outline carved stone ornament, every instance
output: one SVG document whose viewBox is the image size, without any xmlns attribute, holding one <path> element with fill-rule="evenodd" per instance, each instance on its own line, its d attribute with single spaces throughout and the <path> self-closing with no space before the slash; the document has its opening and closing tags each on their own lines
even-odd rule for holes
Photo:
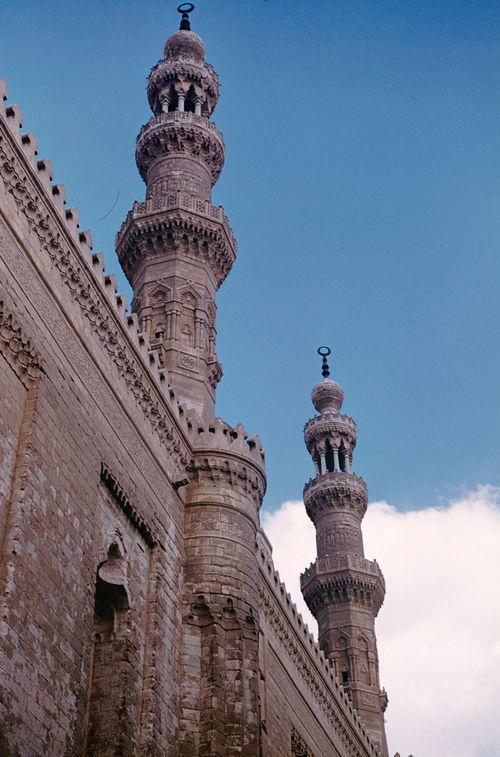
<svg viewBox="0 0 500 757">
<path fill-rule="evenodd" d="M 37 236 L 41 250 L 50 257 L 52 264 L 60 275 L 62 284 L 69 289 L 73 301 L 78 305 L 83 316 L 89 321 L 91 330 L 98 338 L 103 349 L 117 368 L 136 404 L 170 454 L 174 467 L 184 471 L 191 458 L 190 449 L 165 411 L 163 397 L 137 359 L 131 346 L 116 326 L 104 296 L 100 293 L 91 271 L 84 268 L 70 245 L 66 244 L 54 216 L 52 207 L 44 202 L 28 177 L 19 173 L 17 162 L 5 139 L 0 136 L 0 178 L 4 183 L 5 191 L 14 197 L 19 211 L 26 217 L 30 232 Z"/>
<path fill-rule="evenodd" d="M 179 154 L 184 157 L 189 156 L 203 163 L 210 173 L 212 186 L 217 182 L 224 164 L 224 144 L 222 136 L 214 123 L 208 121 L 204 117 L 193 114 L 176 111 L 171 113 L 162 113 L 152 117 L 139 133 L 136 148 L 136 162 L 142 178 L 146 181 L 149 168 L 158 158 L 173 154 Z"/>
<path fill-rule="evenodd" d="M 314 757 L 312 751 L 308 748 L 306 744 L 294 727 L 292 727 L 291 736 L 291 749 L 293 757 Z"/>
<path fill-rule="evenodd" d="M 343 717 L 342 708 L 322 676 L 318 672 L 309 654 L 303 649 L 298 639 L 288 626 L 285 616 L 276 599 L 271 593 L 265 583 L 261 580 L 260 593 L 260 611 L 272 628 L 278 639 L 283 645 L 289 657 L 298 670 L 299 674 L 306 684 L 311 695 L 321 708 L 344 745 L 346 755 L 353 757 L 361 757 L 367 753 L 376 755 L 377 751 L 361 733 L 357 734 L 347 717 Z"/>
<path fill-rule="evenodd" d="M 217 75 L 211 65 L 206 62 L 202 64 L 187 60 L 179 61 L 161 59 L 153 68 L 148 80 L 147 92 L 149 104 L 154 113 L 158 112 L 160 106 L 159 101 L 160 92 L 173 83 L 184 85 L 186 89 L 194 82 L 202 90 L 208 102 L 210 113 L 215 108 L 219 95 L 219 84 Z"/>
<path fill-rule="evenodd" d="M 35 350 L 29 338 L 27 338 L 22 329 L 13 316 L 6 308 L 3 300 L 0 299 L 0 351 L 5 357 L 7 361 L 25 384 L 25 380 L 32 381 L 38 379 L 43 371 L 42 364 L 42 358 Z"/>
<path fill-rule="evenodd" d="M 304 488 L 304 503 L 309 516 L 314 523 L 317 512 L 334 509 L 345 509 L 354 511 L 361 519 L 367 510 L 368 494 L 366 485 L 362 478 L 351 473 L 337 471 L 320 475 L 309 481 Z"/>
<path fill-rule="evenodd" d="M 304 428 L 304 438 L 308 451 L 312 454 L 315 444 L 316 446 L 326 439 L 331 439 L 336 447 L 339 444 L 341 439 L 346 439 L 349 443 L 350 448 L 353 449 L 356 443 L 356 424 L 350 417 L 342 414 L 333 413 L 325 413 L 308 421 Z"/>
<path fill-rule="evenodd" d="M 208 219 L 202 218 L 179 205 L 177 195 L 173 194 L 174 204 L 169 203 L 170 195 L 163 199 L 162 205 L 155 208 L 150 206 L 154 201 L 143 203 L 136 203 L 117 236 L 117 253 L 124 272 L 131 283 L 139 266 L 145 259 L 161 255 L 184 255 L 189 258 L 209 265 L 219 287 L 230 271 L 236 255 L 231 232 L 225 225 Z"/>
<path fill-rule="evenodd" d="M 335 555 L 327 558 L 318 558 L 301 576 L 301 589 L 308 607 L 314 615 L 324 606 L 340 606 L 348 604 L 368 608 L 376 616 L 383 602 L 385 595 L 385 582 L 382 574 L 377 564 L 355 555 Z"/>
</svg>

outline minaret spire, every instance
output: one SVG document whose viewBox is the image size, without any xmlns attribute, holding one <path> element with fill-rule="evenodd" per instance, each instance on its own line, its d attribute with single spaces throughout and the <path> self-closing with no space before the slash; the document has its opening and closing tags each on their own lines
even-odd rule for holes
<svg viewBox="0 0 500 757">
<path fill-rule="evenodd" d="M 322 357 L 322 381 L 312 390 L 312 402 L 318 414 L 307 422 L 304 431 L 305 441 L 316 468 L 316 476 L 307 483 L 304 489 L 305 509 L 316 527 L 317 560 L 301 575 L 301 586 L 305 601 L 318 622 L 320 644 L 352 701 L 373 741 L 378 744 L 382 755 L 386 757 L 387 749 L 383 714 L 388 701 L 385 691 L 380 691 L 378 657 L 374 627 L 374 620 L 382 604 L 385 593 L 385 582 L 377 563 L 364 558 L 361 522 L 367 507 L 368 496 L 365 482 L 352 472 L 352 459 L 356 441 L 356 424 L 350 417 L 340 412 L 344 397 L 342 388 L 331 379 L 327 357 L 332 353 L 328 347 L 319 347 L 318 352 Z"/>
<path fill-rule="evenodd" d="M 121 265 L 134 290 L 132 307 L 158 356 L 159 363 L 165 367 L 179 398 L 206 418 L 214 418 L 215 387 L 223 374 L 215 353 L 216 331 L 216 291 L 229 273 L 236 255 L 236 243 L 222 208 L 211 204 L 211 190 L 223 168 L 225 151 L 222 135 L 211 119 L 219 97 L 218 76 L 205 58 L 205 48 L 201 38 L 191 31 L 189 15 L 194 9 L 193 3 L 183 3 L 176 8 L 181 15 L 180 29 L 167 39 L 162 58 L 153 68 L 148 78 L 147 95 L 153 115 L 140 131 L 136 142 L 136 160 L 139 171 L 146 184 L 146 202 L 135 202 L 117 236 L 117 251 Z"/>
<path fill-rule="evenodd" d="M 194 11 L 195 7 L 193 3 L 181 3 L 177 8 L 177 10 L 182 16 L 179 29 L 183 31 L 191 31 L 190 19 L 189 14 Z"/>
<path fill-rule="evenodd" d="M 322 356 L 322 375 L 324 379 L 330 376 L 330 371 L 327 359 L 328 356 L 331 355 L 331 351 L 329 347 L 320 346 L 317 351 L 320 356 Z"/>
</svg>

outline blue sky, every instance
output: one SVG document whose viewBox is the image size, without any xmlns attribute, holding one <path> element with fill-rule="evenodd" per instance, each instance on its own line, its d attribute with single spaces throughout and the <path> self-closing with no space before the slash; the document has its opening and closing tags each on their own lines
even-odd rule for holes
<svg viewBox="0 0 500 757">
<path fill-rule="evenodd" d="M 384 499 L 402 509 L 427 506 L 480 483 L 500 485 L 499 322 L 498 110 L 500 6 L 494 2 L 389 1 L 199 0 L 192 25 L 205 41 L 208 58 L 222 78 L 221 100 L 213 116 L 227 142 L 226 166 L 214 193 L 214 202 L 223 204 L 239 243 L 239 260 L 219 293 L 218 350 L 225 374 L 218 395 L 218 415 L 260 434 L 267 451 L 269 485 L 266 508 L 300 497 L 304 482 L 312 475 L 312 465 L 302 440 L 302 425 L 313 412 L 309 392 L 321 375 L 316 346 L 329 343 L 334 351 L 334 377 L 345 387 L 345 410 L 358 421 L 359 439 L 354 468 L 366 479 L 373 500 Z M 0 74 L 8 80 L 10 99 L 23 107 L 25 128 L 38 134 L 40 156 L 52 159 L 55 180 L 65 183 L 69 202 L 78 206 L 82 228 L 91 228 L 95 249 L 103 251 L 109 269 L 119 273 L 113 238 L 134 199 L 143 199 L 144 187 L 134 163 L 135 136 L 150 114 L 145 95 L 146 74 L 161 55 L 165 39 L 179 24 L 174 2 L 4 2 L 0 12 Z"/>
</svg>

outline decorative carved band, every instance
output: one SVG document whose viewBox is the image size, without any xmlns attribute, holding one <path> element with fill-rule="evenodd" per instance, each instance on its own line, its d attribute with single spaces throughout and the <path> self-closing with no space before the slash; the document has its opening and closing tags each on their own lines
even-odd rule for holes
<svg viewBox="0 0 500 757">
<path fill-rule="evenodd" d="M 42 358 L 34 349 L 32 345 L 31 340 L 24 335 L 21 327 L 15 320 L 12 314 L 6 310 L 3 300 L 0 300 L 0 351 L 5 357 L 13 369 L 22 380 L 27 379 L 31 381 L 38 379 L 43 371 L 42 364 Z"/>
<path fill-rule="evenodd" d="M 339 606 L 349 604 L 369 608 L 375 617 L 383 603 L 385 592 L 385 584 L 381 571 L 377 564 L 359 558 L 363 565 L 355 568 L 348 563 L 337 567 L 335 562 L 329 565 L 330 558 L 316 560 L 301 577 L 301 589 L 307 604 L 312 613 L 316 615 L 319 609 L 325 606 Z"/>
<path fill-rule="evenodd" d="M 308 688 L 311 696 L 319 705 L 345 746 L 345 754 L 351 757 L 362 757 L 367 754 L 376 755 L 376 750 L 366 737 L 362 735 L 355 726 L 351 727 L 348 718 L 343 719 L 341 707 L 331 691 L 325 683 L 325 679 L 319 675 L 313 662 L 295 634 L 291 633 L 282 611 L 264 581 L 260 581 L 260 610 L 286 651 Z"/>
<path fill-rule="evenodd" d="M 222 136 L 215 125 L 202 116 L 187 120 L 178 118 L 176 113 L 163 113 L 152 117 L 148 123 L 142 128 L 137 139 L 136 152 L 136 162 L 142 178 L 146 181 L 149 168 L 157 159 L 168 155 L 177 154 L 197 160 L 204 163 L 210 173 L 212 186 L 219 177 L 224 164 L 224 144 Z"/>
<path fill-rule="evenodd" d="M 157 544 L 158 540 L 144 519 L 139 513 L 126 494 L 106 464 L 101 462 L 100 479 L 110 493 L 113 499 L 143 538 L 147 545 L 152 548 Z"/>
<path fill-rule="evenodd" d="M 312 453 L 314 445 L 323 439 L 328 438 L 340 441 L 342 438 L 346 438 L 349 442 L 352 449 L 355 445 L 356 441 L 356 425 L 350 417 L 341 414 L 333 413 L 323 413 L 322 415 L 309 420 L 305 426 L 304 431 L 305 442 L 309 452 Z"/>
<path fill-rule="evenodd" d="M 100 296 L 91 272 L 87 272 L 70 247 L 64 244 L 62 235 L 53 215 L 53 207 L 40 199 L 39 191 L 16 169 L 20 164 L 4 138 L 0 134 L 0 178 L 4 183 L 6 191 L 13 196 L 20 211 L 25 215 L 31 232 L 35 234 L 42 250 L 46 252 L 60 275 L 63 284 L 70 290 L 71 296 L 90 323 L 91 330 L 97 335 L 102 347 L 116 366 L 144 417 L 150 421 L 151 427 L 169 452 L 174 466 L 179 471 L 184 470 L 190 459 L 190 449 L 163 408 L 163 399 L 151 380 L 142 369 L 129 343 L 115 326 L 104 295 Z"/>
<path fill-rule="evenodd" d="M 362 478 L 352 473 L 337 471 L 319 475 L 307 483 L 304 488 L 304 503 L 309 517 L 314 521 L 316 513 L 320 511 L 335 509 L 346 509 L 354 511 L 361 519 L 366 511 L 368 500 L 368 494 L 366 485 Z"/>
<path fill-rule="evenodd" d="M 144 215 L 134 206 L 131 217 L 127 216 L 129 224 L 117 239 L 117 251 L 121 265 L 129 281 L 133 283 L 135 272 L 144 259 L 169 254 L 179 257 L 185 256 L 208 264 L 217 282 L 217 286 L 221 285 L 230 271 L 236 256 L 234 244 L 224 225 L 203 219 L 181 207 L 172 206 L 165 207 L 162 211 Z"/>
</svg>

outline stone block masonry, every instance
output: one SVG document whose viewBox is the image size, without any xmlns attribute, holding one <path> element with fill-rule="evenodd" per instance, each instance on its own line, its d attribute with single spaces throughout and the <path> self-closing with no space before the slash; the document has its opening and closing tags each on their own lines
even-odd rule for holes
<svg viewBox="0 0 500 757">
<path fill-rule="evenodd" d="M 374 757 L 379 753 L 323 652 L 311 637 L 272 565 L 271 548 L 260 528 L 259 512 L 266 486 L 264 453 L 259 438 L 214 417 L 215 392 L 223 371 L 216 357 L 216 292 L 228 275 L 236 255 L 236 243 L 222 208 L 211 205 L 211 189 L 224 166 L 224 139 L 211 119 L 219 94 L 218 76 L 206 61 L 203 43 L 189 28 L 188 12 L 184 12 L 180 30 L 167 39 L 162 60 L 150 71 L 147 92 L 153 115 L 139 133 L 135 160 L 146 183 L 146 200 L 135 203 L 116 237 L 118 258 L 135 291 L 131 310 L 93 247 L 90 232 L 80 229 L 77 209 L 66 205 L 65 186 L 53 182 L 51 162 L 39 156 L 36 136 L 23 131 L 21 109 L 9 103 L 5 83 L 0 81 L 0 755 L 8 757 L 111 756 L 150 757 L 275 757 L 283 755 Z M 362 545 L 358 531 L 365 489 L 346 470 L 334 485 L 348 487 L 359 506 L 338 525 L 324 512 L 325 533 L 319 541 L 325 570 L 311 570 L 311 581 L 330 570 L 329 545 Z M 354 423 L 343 417 L 334 424 L 352 445 L 355 437 Z M 311 494 L 311 509 L 325 507 L 325 485 L 317 497 Z M 311 438 L 330 431 L 320 423 L 311 430 Z"/>
</svg>

